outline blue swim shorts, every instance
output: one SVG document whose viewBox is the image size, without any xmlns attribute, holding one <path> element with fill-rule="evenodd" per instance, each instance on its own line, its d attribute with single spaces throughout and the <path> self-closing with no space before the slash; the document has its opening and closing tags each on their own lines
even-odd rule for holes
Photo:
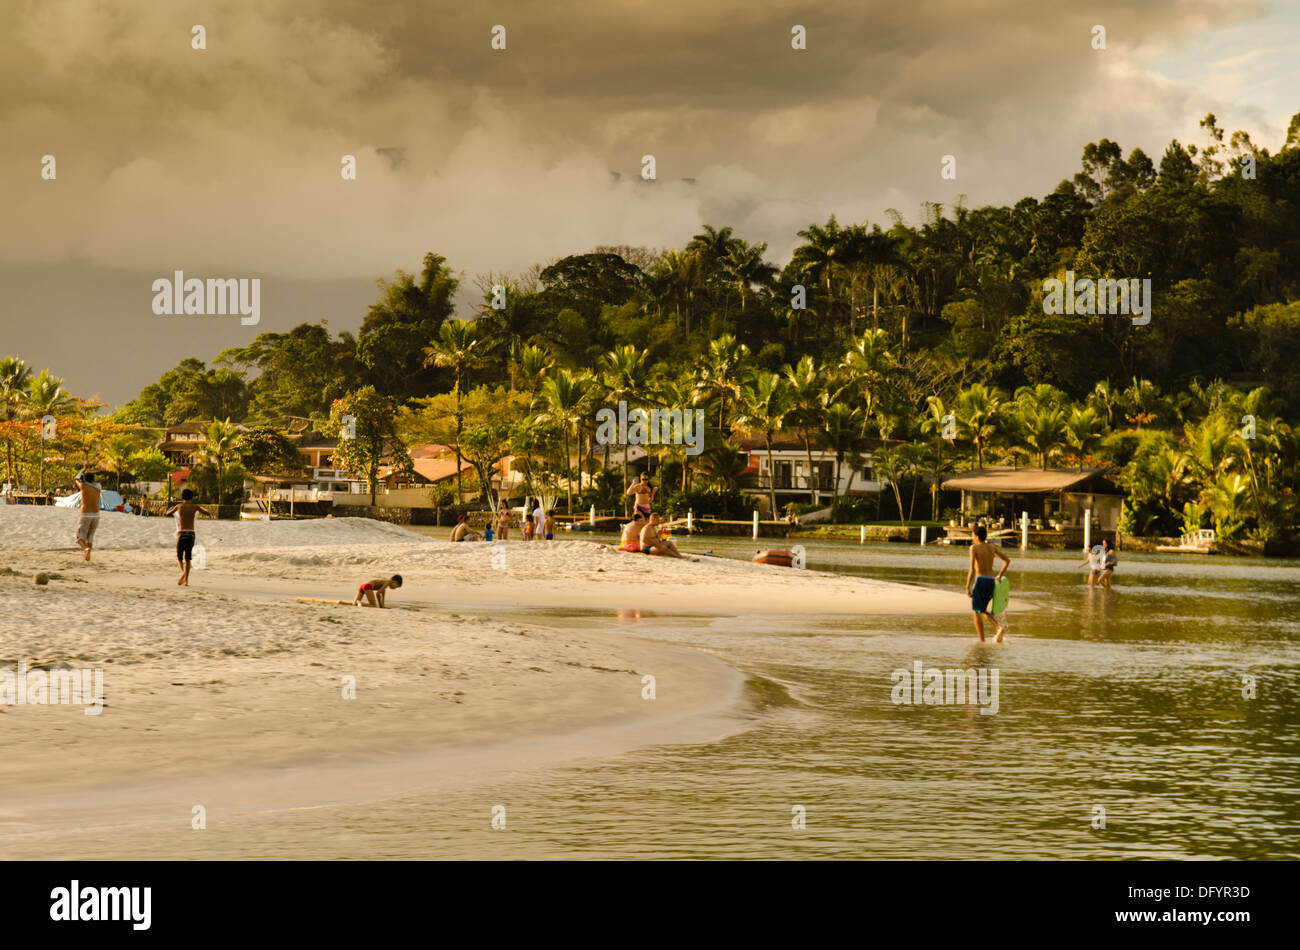
<svg viewBox="0 0 1300 950">
<path fill-rule="evenodd" d="M 978 576 L 975 581 L 972 591 L 971 603 L 973 611 L 977 613 L 986 613 L 995 591 L 996 583 L 993 576 Z"/>
</svg>

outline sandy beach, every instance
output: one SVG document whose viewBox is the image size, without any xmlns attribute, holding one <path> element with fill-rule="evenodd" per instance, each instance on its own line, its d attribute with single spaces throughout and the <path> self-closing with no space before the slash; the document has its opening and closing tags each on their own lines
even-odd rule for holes
<svg viewBox="0 0 1300 950">
<path fill-rule="evenodd" d="M 761 611 L 838 613 L 964 613 L 965 598 L 924 588 L 711 558 L 688 562 L 621 554 L 587 541 L 452 545 L 374 520 L 342 519 L 288 522 L 199 522 L 206 567 L 194 570 L 188 590 L 175 586 L 174 522 L 105 512 L 89 565 L 72 545 L 73 511 L 5 505 L 0 508 L 0 669 L 103 668 L 104 708 L 98 716 L 72 705 L 0 706 L 6 741 L 6 767 L 0 781 L 0 836 L 67 824 L 144 818 L 188 820 L 192 802 L 211 810 L 259 810 L 365 799 L 498 768 L 517 768 L 672 742 L 705 741 L 744 726 L 746 675 L 701 651 L 633 636 L 614 622 L 619 610 Z M 609 632 L 567 632 L 493 617 L 508 607 L 610 608 Z M 359 581 L 395 572 L 406 578 L 385 611 L 293 599 L 349 599 Z M 646 675 L 654 677 L 655 699 L 643 699 Z M 343 698 L 346 677 L 355 677 L 355 698 Z M 47 586 L 32 583 L 37 570 L 52 575 Z"/>
</svg>

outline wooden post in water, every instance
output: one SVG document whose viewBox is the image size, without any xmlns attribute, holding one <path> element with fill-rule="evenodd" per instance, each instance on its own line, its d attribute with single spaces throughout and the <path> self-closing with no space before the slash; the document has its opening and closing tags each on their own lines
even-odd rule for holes
<svg viewBox="0 0 1300 950">
<path fill-rule="evenodd" d="M 759 536 L 759 512 L 755 509 L 752 516 L 752 533 L 753 539 L 757 539 Z"/>
<path fill-rule="evenodd" d="M 688 513 L 686 522 L 687 526 L 688 533 L 693 530 L 693 509 L 688 509 Z"/>
<path fill-rule="evenodd" d="M 1091 519 L 1092 509 L 1085 509 L 1084 528 L 1084 546 L 1085 550 L 1091 550 Z"/>
<path fill-rule="evenodd" d="M 594 505 L 591 505 L 589 513 L 589 524 L 593 526 L 595 525 L 596 511 Z"/>
<path fill-rule="evenodd" d="M 920 531 L 920 545 L 924 547 L 927 542 L 927 530 L 928 526 L 922 525 Z"/>
<path fill-rule="evenodd" d="M 866 539 L 866 526 L 862 525 L 860 528 L 860 544 L 864 544 Z"/>
<path fill-rule="evenodd" d="M 1027 511 L 1022 511 L 1021 520 L 1021 540 L 1020 549 L 1023 550 L 1027 549 L 1028 545 L 1029 520 Z"/>
</svg>

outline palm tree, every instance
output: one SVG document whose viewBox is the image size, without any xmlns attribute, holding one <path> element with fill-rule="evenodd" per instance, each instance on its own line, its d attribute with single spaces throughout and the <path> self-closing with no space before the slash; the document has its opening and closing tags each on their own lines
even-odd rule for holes
<svg viewBox="0 0 1300 950">
<path fill-rule="evenodd" d="M 763 433 L 767 452 L 770 512 L 770 517 L 775 519 L 777 515 L 775 491 L 775 462 L 773 456 L 773 435 L 784 426 L 794 407 L 793 398 L 787 386 L 778 374 L 759 372 L 741 389 L 736 425 L 746 430 Z"/>
<path fill-rule="evenodd" d="M 766 241 L 751 246 L 747 242 L 738 239 L 728 248 L 725 266 L 739 293 L 742 313 L 745 311 L 747 295 L 753 286 L 768 287 L 778 273 L 777 268 L 764 261 L 763 256 L 767 249 Z"/>
<path fill-rule="evenodd" d="M 217 503 L 220 507 L 224 500 L 226 461 L 235 454 L 235 443 L 239 433 L 238 427 L 228 418 L 224 420 L 214 420 L 204 428 L 204 441 L 200 449 L 200 455 L 217 468 Z"/>
<path fill-rule="evenodd" d="M 133 458 L 140 448 L 135 440 L 128 436 L 118 436 L 111 440 L 104 452 L 104 462 L 106 469 L 115 475 L 115 488 L 120 490 L 122 476 L 131 472 L 133 463 Z"/>
<path fill-rule="evenodd" d="M 960 392 L 953 407 L 953 412 L 960 429 L 972 443 L 975 451 L 976 468 L 983 468 L 984 451 L 989 439 L 995 434 L 1001 417 L 1002 397 L 998 390 L 977 383 Z"/>
<path fill-rule="evenodd" d="M 678 379 L 660 379 L 654 385 L 652 391 L 654 400 L 660 407 L 690 409 L 697 413 L 706 411 L 698 407 L 695 382 L 689 374 L 682 374 Z M 689 486 L 691 456 L 686 454 L 686 445 L 660 446 L 663 456 L 682 463 L 681 491 L 685 493 Z"/>
<path fill-rule="evenodd" d="M 42 419 L 48 415 L 56 415 L 66 411 L 75 405 L 75 401 L 63 388 L 63 379 L 55 377 L 46 370 L 42 370 L 38 376 L 28 379 L 26 392 L 24 396 L 24 407 L 33 418 Z M 39 463 L 39 491 L 44 492 L 43 473 L 45 461 L 44 440 L 43 437 Z"/>
<path fill-rule="evenodd" d="M 929 468 L 932 509 L 931 518 L 936 521 L 939 516 L 938 501 L 940 483 L 943 475 L 949 471 L 949 467 L 945 465 L 944 452 L 944 442 L 954 442 L 956 424 L 955 415 L 952 419 L 952 439 L 944 433 L 949 430 L 948 424 L 950 413 L 941 397 L 933 395 L 927 398 L 927 415 L 923 420 L 920 427 L 923 433 L 935 435 L 935 450 L 932 463 Z"/>
<path fill-rule="evenodd" d="M 1246 501 L 1251 486 L 1246 474 L 1238 473 L 1224 473 L 1202 491 L 1201 498 L 1212 514 L 1214 519 L 1216 536 L 1223 539 L 1234 538 L 1240 531 L 1248 516 Z"/>
<path fill-rule="evenodd" d="M 555 363 L 547 351 L 536 345 L 526 345 L 517 352 L 517 379 L 520 387 L 528 393 L 534 402 L 545 378 Z"/>
<path fill-rule="evenodd" d="M 564 368 L 544 380 L 540 393 L 544 409 L 537 418 L 540 423 L 557 425 L 563 431 L 564 467 L 568 491 L 567 500 L 567 514 L 573 515 L 573 485 L 570 446 L 570 437 L 584 420 L 587 410 L 587 389 L 590 384 L 584 378 Z"/>
<path fill-rule="evenodd" d="M 462 476 L 461 472 L 462 460 L 460 444 L 464 419 L 462 408 L 465 375 L 471 370 L 482 366 L 486 357 L 487 346 L 480 338 L 475 324 L 450 319 L 439 328 L 439 337 L 430 345 L 422 348 L 426 358 L 423 365 L 452 369 L 454 381 L 456 440 L 455 452 L 457 461 L 457 503 L 463 501 Z"/>
<path fill-rule="evenodd" d="M 672 298 L 678 320 L 682 320 L 684 311 L 684 330 L 686 335 L 690 336 L 696 294 L 704 287 L 704 270 L 699 252 L 681 252 L 670 250 L 664 254 L 652 275 L 652 283 L 666 281 L 672 289 Z"/>
<path fill-rule="evenodd" d="M 823 416 L 829 397 L 826 376 L 810 356 L 804 355 L 796 366 L 785 365 L 784 372 L 793 404 L 790 419 L 798 431 L 805 448 L 811 501 L 817 503 L 820 495 L 818 480 L 814 477 L 811 444 L 814 433 L 821 433 Z"/>
<path fill-rule="evenodd" d="M 601 358 L 598 365 L 608 401 L 617 404 L 645 394 L 648 365 L 646 354 L 630 344 L 611 350 Z M 628 482 L 628 445 L 622 445 L 622 476 L 625 489 Z M 607 444 L 606 449 L 606 467 L 608 467 L 609 448 Z M 624 495 L 625 506 L 628 501 Z"/>
<path fill-rule="evenodd" d="M 741 387 L 749 371 L 750 351 L 746 345 L 739 343 L 733 335 L 725 334 L 711 341 L 700 368 L 696 389 L 697 401 L 711 402 L 717 399 L 719 406 L 719 431 L 725 433 L 727 429 L 725 422 L 727 401 L 738 399 Z"/>
<path fill-rule="evenodd" d="M 832 518 L 837 517 L 840 494 L 841 469 L 844 459 L 851 453 L 856 453 L 863 442 L 859 433 L 863 411 L 843 403 L 833 403 L 826 408 L 823 418 L 823 431 L 828 447 L 835 455 L 835 465 L 832 507 Z"/>
<path fill-rule="evenodd" d="M 1098 409 L 1091 405 L 1080 407 L 1073 407 L 1066 422 L 1066 442 L 1082 456 L 1086 456 L 1101 439 L 1106 427 L 1106 423 Z"/>
<path fill-rule="evenodd" d="M 796 233 L 807 242 L 796 248 L 792 257 L 791 265 L 796 273 L 815 283 L 824 283 L 826 288 L 828 317 L 833 317 L 834 304 L 833 283 L 844 246 L 844 232 L 832 214 L 825 226 L 813 224 Z"/>
<path fill-rule="evenodd" d="M 0 358 L 0 408 L 6 421 L 13 422 L 18 415 L 26 395 L 28 382 L 31 376 L 31 372 L 24 360 L 9 356 Z M 14 484 L 14 464 L 12 442 L 6 442 L 6 479 L 10 484 Z"/>
<path fill-rule="evenodd" d="M 1027 448 L 1043 469 L 1048 468 L 1052 452 L 1066 444 L 1068 432 L 1065 411 L 1055 406 L 1042 406 L 1026 404 L 1019 407 L 1016 420 L 1019 425 L 1021 438 Z"/>
<path fill-rule="evenodd" d="M 887 333 L 882 330 L 871 330 L 854 340 L 853 344 L 843 358 L 840 365 L 842 386 L 834 398 L 845 392 L 860 393 L 865 410 L 862 416 L 862 435 L 866 435 L 866 428 L 870 420 L 878 415 L 878 404 L 890 372 L 897 366 Z"/>
</svg>

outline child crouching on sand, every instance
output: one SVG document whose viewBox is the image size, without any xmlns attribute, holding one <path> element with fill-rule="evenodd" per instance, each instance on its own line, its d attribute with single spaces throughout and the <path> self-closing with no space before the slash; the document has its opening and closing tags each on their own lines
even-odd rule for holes
<svg viewBox="0 0 1300 950">
<path fill-rule="evenodd" d="M 385 590 L 400 588 L 403 582 L 401 575 L 394 575 L 387 579 L 379 578 L 361 584 L 352 603 L 353 606 L 366 606 L 382 608 L 386 607 L 385 600 Z M 364 595 L 367 604 L 360 603 Z"/>
</svg>

